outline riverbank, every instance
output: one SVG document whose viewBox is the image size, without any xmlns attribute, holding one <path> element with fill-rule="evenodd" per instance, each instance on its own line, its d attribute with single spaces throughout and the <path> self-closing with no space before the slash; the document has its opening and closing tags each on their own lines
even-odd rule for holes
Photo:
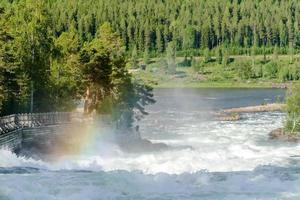
<svg viewBox="0 0 300 200">
<path fill-rule="evenodd" d="M 153 87 L 158 88 L 288 88 L 293 81 L 293 77 L 297 77 L 297 74 L 293 74 L 298 64 L 296 61 L 291 63 L 288 55 L 279 55 L 277 59 L 272 55 L 268 55 L 264 58 L 263 56 L 257 56 L 253 57 L 245 55 L 243 56 L 229 56 L 228 64 L 221 64 L 218 62 L 216 57 L 211 57 L 210 61 L 205 61 L 205 57 L 176 57 L 176 64 L 171 70 L 167 63 L 166 58 L 154 58 L 149 61 L 149 64 L 145 65 L 141 60 L 140 64 L 140 68 L 129 70 L 136 79 L 140 79 L 148 83 Z M 293 58 L 298 58 L 298 54 Z"/>
</svg>

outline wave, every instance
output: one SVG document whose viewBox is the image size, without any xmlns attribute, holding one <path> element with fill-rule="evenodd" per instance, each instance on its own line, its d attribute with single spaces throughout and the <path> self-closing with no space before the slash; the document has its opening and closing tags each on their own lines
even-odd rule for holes
<svg viewBox="0 0 300 200">
<path fill-rule="evenodd" d="M 202 199 L 207 200 L 215 199 L 228 200 L 236 199 L 251 200 L 255 199 L 264 200 L 273 200 L 277 199 L 286 200 L 296 200 L 300 198 L 300 190 L 299 167 L 290 167 L 286 168 L 273 166 L 261 166 L 251 171 L 223 172 L 214 172 L 200 171 L 193 173 L 185 173 L 178 175 L 173 175 L 162 173 L 158 173 L 153 175 L 149 175 L 136 171 L 130 172 L 126 171 L 100 172 L 78 171 L 48 172 L 32 174 L 27 176 L 21 176 L 18 174 L 13 174 L 9 176 L 0 176 L 0 182 L 3 183 L 0 188 L 0 199 L 9 199 L 13 200 L 30 199 L 70 199 L 74 200 L 87 199 L 95 199 L 99 200 L 114 199 L 125 199 L 138 200 L 142 199 L 151 200 L 155 199 L 160 200 Z"/>
<path fill-rule="evenodd" d="M 0 199 L 18 200 L 29 199 L 70 199 L 74 200 L 85 199 L 146 199 L 151 200 L 156 199 L 160 200 L 179 199 L 221 199 L 226 200 L 239 199 L 248 200 L 252 199 L 271 200 L 279 199 L 286 200 L 300 200 L 300 145 L 291 143 L 279 143 L 269 140 L 267 135 L 270 130 L 282 126 L 282 120 L 284 116 L 280 113 L 252 113 L 243 115 L 243 120 L 238 122 L 227 122 L 221 123 L 213 121 L 198 122 L 194 121 L 190 122 L 186 121 L 175 128 L 165 129 L 166 134 L 162 134 L 162 127 L 151 124 L 157 116 L 150 116 L 150 121 L 146 121 L 142 126 L 143 137 L 148 138 L 153 142 L 164 143 L 171 147 L 161 151 L 151 151 L 145 152 L 141 151 L 131 152 L 124 151 L 116 144 L 102 135 L 96 135 L 80 154 L 67 156 L 57 160 L 45 161 L 19 156 L 5 149 L 0 150 L 0 182 L 5 184 L 0 185 Z M 186 116 L 178 116 L 172 119 L 176 121 Z M 163 119 L 160 123 L 164 123 Z"/>
<path fill-rule="evenodd" d="M 132 146 L 134 144 L 127 144 L 133 151 L 128 152 L 123 150 L 115 143 L 105 137 L 101 133 L 99 136 L 95 135 L 89 144 L 77 155 L 71 155 L 55 160 L 48 161 L 36 160 L 31 158 L 19 157 L 15 154 L 7 150 L 0 150 L 0 167 L 28 167 L 51 170 L 76 170 L 107 171 L 121 170 L 132 171 L 139 170 L 146 174 L 151 174 L 164 173 L 173 174 L 192 173 L 201 170 L 207 170 L 211 172 L 222 172 L 252 170 L 261 165 L 268 165 L 285 166 L 300 159 L 297 155 L 300 155 L 300 145 L 288 143 L 280 144 L 269 140 L 267 135 L 269 131 L 282 125 L 283 114 L 279 113 L 273 113 L 257 114 L 246 114 L 243 121 L 237 122 L 228 122 L 222 123 L 213 121 L 199 122 L 185 122 L 179 127 L 167 130 L 165 134 L 156 134 L 163 129 L 150 123 L 143 125 L 143 137 L 148 138 L 153 142 L 166 144 L 170 148 L 165 148 L 160 151 L 140 151 Z M 142 149 L 145 143 L 141 143 L 138 147 Z"/>
</svg>

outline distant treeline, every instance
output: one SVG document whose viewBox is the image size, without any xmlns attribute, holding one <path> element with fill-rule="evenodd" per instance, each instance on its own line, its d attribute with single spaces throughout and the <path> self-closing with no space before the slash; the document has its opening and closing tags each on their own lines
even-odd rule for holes
<svg viewBox="0 0 300 200">
<path fill-rule="evenodd" d="M 51 18 L 53 32 L 57 38 L 64 32 L 74 29 L 79 36 L 80 42 L 91 41 L 94 37 L 99 26 L 105 22 L 109 22 L 115 31 L 120 35 L 124 42 L 127 50 L 131 50 L 136 47 L 140 54 L 146 51 L 150 51 L 154 55 L 165 52 L 168 42 L 172 41 L 176 41 L 176 46 L 178 51 L 200 53 L 195 49 L 211 49 L 221 45 L 228 47 L 230 54 L 240 54 L 253 53 L 258 54 L 271 53 L 274 46 L 279 47 L 279 53 L 289 53 L 289 50 L 300 48 L 300 1 L 294 0 L 187 0 L 127 0 L 123 1 L 117 0 L 47 0 L 47 5 Z M 18 4 L 19 0 L 4 0 L 0 2 L 1 7 L 11 7 L 11 4 Z M 251 52 L 250 47 L 254 47 Z"/>
<path fill-rule="evenodd" d="M 132 50 L 135 45 L 139 52 L 149 51 L 156 54 L 165 52 L 168 42 L 176 41 L 177 51 L 192 51 L 199 48 L 203 49 L 207 48 L 211 49 L 220 45 L 230 47 L 231 54 L 239 54 L 250 53 L 249 48 L 254 47 L 254 53 L 261 54 L 265 51 L 271 52 L 274 46 L 279 47 L 281 53 L 289 53 L 289 49 L 298 49 L 300 45 L 300 1 L 296 0 L 178 0 L 126 0 L 122 1 L 118 0 L 51 0 L 49 5 L 53 18 L 55 34 L 58 36 L 62 33 L 71 29 L 75 28 L 82 42 L 91 40 L 95 35 L 98 26 L 107 21 L 111 23 L 114 30 L 117 31 L 124 41 L 127 49 Z"/>
</svg>

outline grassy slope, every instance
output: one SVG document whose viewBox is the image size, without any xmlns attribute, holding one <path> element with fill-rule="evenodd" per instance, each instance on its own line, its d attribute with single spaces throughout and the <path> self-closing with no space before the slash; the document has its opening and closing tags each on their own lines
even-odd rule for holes
<svg viewBox="0 0 300 200">
<path fill-rule="evenodd" d="M 205 64 L 201 72 L 197 72 L 191 67 L 177 67 L 177 74 L 175 75 L 168 74 L 166 68 L 166 64 L 162 62 L 159 58 L 152 59 L 152 63 L 148 65 L 146 70 L 132 70 L 133 75 L 149 83 L 154 87 L 159 88 L 198 88 L 264 88 L 281 87 L 286 86 L 277 78 L 267 78 L 269 77 L 246 79 L 241 78 L 236 68 L 245 63 L 252 62 L 253 57 L 247 56 L 229 56 L 235 60 L 226 66 L 221 65 L 216 62 L 213 62 Z M 276 62 L 282 66 L 289 65 L 290 56 L 286 55 L 279 55 Z M 255 57 L 255 61 L 259 66 L 264 57 L 261 54 Z M 272 61 L 274 56 L 268 55 L 266 60 Z M 300 60 L 300 55 L 295 55 L 293 60 Z M 183 58 L 178 56 L 177 63 L 182 62 Z M 196 60 L 203 60 L 203 57 L 197 57 Z"/>
</svg>

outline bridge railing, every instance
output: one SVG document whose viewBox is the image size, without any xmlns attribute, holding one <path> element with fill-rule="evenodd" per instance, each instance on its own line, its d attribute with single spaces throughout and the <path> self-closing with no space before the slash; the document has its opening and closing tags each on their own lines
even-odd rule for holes
<svg viewBox="0 0 300 200">
<path fill-rule="evenodd" d="M 71 122 L 73 118 L 78 120 L 80 118 L 75 114 L 77 113 L 63 112 L 54 112 L 50 113 L 35 113 L 15 114 L 11 115 L 2 117 L 0 117 L 0 134 L 8 133 L 9 132 L 20 129 L 25 128 L 31 128 L 36 127 L 53 125 L 70 123 Z"/>
</svg>

